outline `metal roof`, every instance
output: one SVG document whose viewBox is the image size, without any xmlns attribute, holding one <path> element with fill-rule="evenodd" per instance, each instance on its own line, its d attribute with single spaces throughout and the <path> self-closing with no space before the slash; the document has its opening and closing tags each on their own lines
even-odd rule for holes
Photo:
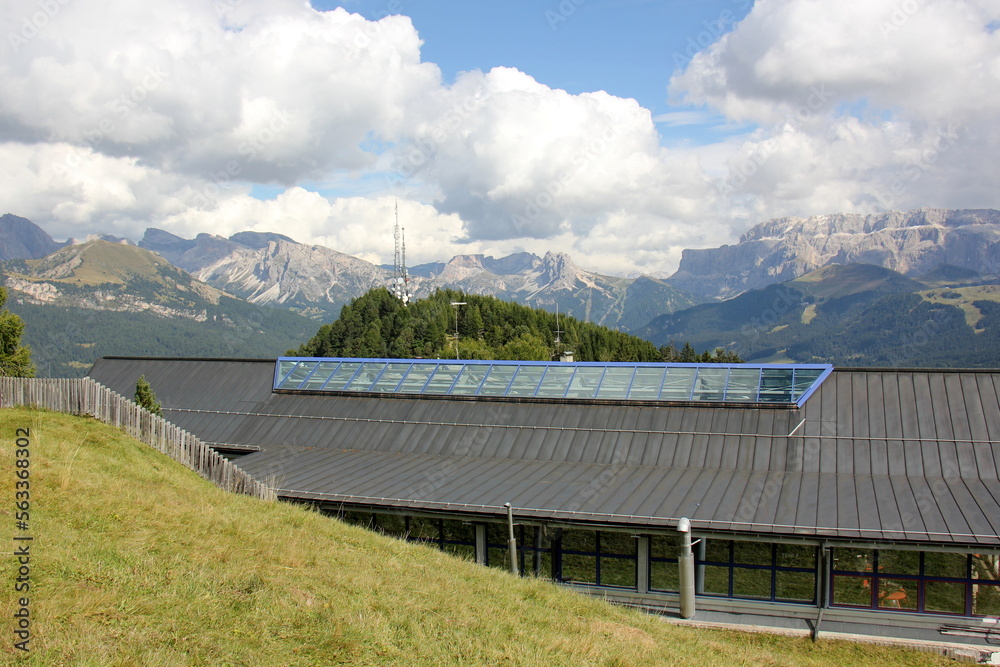
<svg viewBox="0 0 1000 667">
<path fill-rule="evenodd" d="M 237 463 L 256 477 L 276 481 L 284 497 L 346 503 L 498 515 L 504 502 L 512 502 L 522 517 L 671 527 L 679 516 L 690 516 L 699 528 L 849 539 L 879 539 L 1000 546 L 1000 371 L 902 370 L 834 370 L 804 405 L 760 407 L 726 403 L 649 404 L 502 401 L 461 398 L 380 397 L 376 395 L 273 393 L 275 361 L 104 359 L 95 363 L 90 376 L 122 393 L 132 395 L 138 375 L 145 374 L 170 420 L 210 442 L 261 448 Z"/>
<path fill-rule="evenodd" d="M 511 397 L 556 399 L 795 404 L 801 406 L 832 371 L 830 364 L 732 364 L 487 361 L 281 357 L 276 361 L 273 388 L 277 391 L 338 392 L 363 392 L 393 394 Z"/>
</svg>

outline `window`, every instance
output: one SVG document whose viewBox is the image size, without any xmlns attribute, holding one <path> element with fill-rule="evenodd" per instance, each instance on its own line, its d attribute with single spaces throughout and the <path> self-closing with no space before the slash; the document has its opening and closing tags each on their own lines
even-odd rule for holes
<svg viewBox="0 0 1000 667">
<path fill-rule="evenodd" d="M 1000 614 L 1000 576 L 997 571 L 998 557 L 990 555 L 919 551 L 834 548 L 832 554 L 831 599 L 834 605 L 945 614 L 987 616 Z"/>
<path fill-rule="evenodd" d="M 678 558 L 680 554 L 680 537 L 660 535 L 654 535 L 649 537 L 649 589 L 655 591 L 678 592 L 680 585 L 678 565 Z"/>
<path fill-rule="evenodd" d="M 562 529 L 561 533 L 559 571 L 556 576 L 557 580 L 568 583 L 578 583 L 629 588 L 637 588 L 637 553 L 636 538 L 627 533 Z"/>
<path fill-rule="evenodd" d="M 704 594 L 735 598 L 811 603 L 815 602 L 815 595 L 818 551 L 816 546 L 729 540 L 705 539 L 704 559 L 695 560 L 700 572 L 702 588 Z"/>
<path fill-rule="evenodd" d="M 523 574 L 531 574 L 542 577 L 550 577 L 552 570 L 552 550 L 550 541 L 541 527 L 518 525 L 514 525 L 515 537 L 517 544 L 518 571 Z M 510 564 L 508 541 L 508 528 L 506 524 L 492 523 L 486 525 L 487 551 L 486 565 L 509 570 Z"/>
</svg>

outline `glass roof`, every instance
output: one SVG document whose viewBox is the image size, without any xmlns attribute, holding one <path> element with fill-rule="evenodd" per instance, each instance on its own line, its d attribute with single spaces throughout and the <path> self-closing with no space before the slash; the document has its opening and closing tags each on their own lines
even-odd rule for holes
<svg viewBox="0 0 1000 667">
<path fill-rule="evenodd" d="M 830 364 L 742 364 L 555 362 L 426 360 L 282 357 L 277 360 L 273 388 L 280 391 L 336 392 L 372 392 L 402 395 L 433 395 L 515 397 L 557 399 L 716 403 L 762 403 L 802 405 L 833 369 Z"/>
</svg>

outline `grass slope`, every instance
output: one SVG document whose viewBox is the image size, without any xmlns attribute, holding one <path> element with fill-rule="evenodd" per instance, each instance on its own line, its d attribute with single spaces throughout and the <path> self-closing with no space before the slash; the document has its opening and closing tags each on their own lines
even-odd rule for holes
<svg viewBox="0 0 1000 667">
<path fill-rule="evenodd" d="M 40 665 L 383 665 L 387 664 L 742 665 L 947 665 L 946 659 L 904 650 L 679 627 L 564 590 L 548 582 L 518 578 L 423 547 L 384 537 L 285 503 L 267 503 L 222 492 L 179 465 L 112 428 L 84 418 L 24 409 L 0 409 L 1 516 L 12 534 L 15 428 L 31 428 L 31 498 L 33 643 L 30 655 L 12 656 L 12 594 L 0 597 L 4 642 L 0 650 L 0 662 Z M 0 580 L 5 591 L 13 590 L 14 559 L 8 555 L 0 564 Z"/>
</svg>

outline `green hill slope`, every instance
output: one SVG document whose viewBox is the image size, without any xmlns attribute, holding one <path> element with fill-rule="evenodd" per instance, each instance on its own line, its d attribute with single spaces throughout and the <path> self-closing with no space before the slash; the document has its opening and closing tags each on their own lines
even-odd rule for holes
<svg viewBox="0 0 1000 667">
<path fill-rule="evenodd" d="M 31 429 L 31 652 L 15 660 L 11 630 L 14 596 L 0 597 L 6 640 L 0 648 L 0 663 L 39 665 L 485 665 L 702 665 L 706 664 L 817 665 L 948 665 L 944 658 L 888 648 L 677 627 L 650 616 L 611 606 L 538 580 L 524 579 L 463 561 L 430 548 L 377 535 L 296 506 L 259 501 L 222 492 L 186 469 L 111 428 L 86 419 L 33 410 L 0 409 L 0 428 L 12 446 L 16 427 Z M 13 532 L 14 446 L 1 447 L 3 516 Z M 0 560 L 0 577 L 7 588 L 15 578 L 15 559 Z"/>
<path fill-rule="evenodd" d="M 658 318 L 637 333 L 659 345 L 674 340 L 689 340 L 697 349 L 723 347 L 752 362 L 824 362 L 848 366 L 992 367 L 1000 363 L 1000 285 L 927 287 L 937 285 L 915 280 L 885 268 L 863 264 L 831 265 L 791 281 L 749 291 L 723 302 L 701 305 Z M 938 275 L 968 277 L 943 269 Z"/>
</svg>

